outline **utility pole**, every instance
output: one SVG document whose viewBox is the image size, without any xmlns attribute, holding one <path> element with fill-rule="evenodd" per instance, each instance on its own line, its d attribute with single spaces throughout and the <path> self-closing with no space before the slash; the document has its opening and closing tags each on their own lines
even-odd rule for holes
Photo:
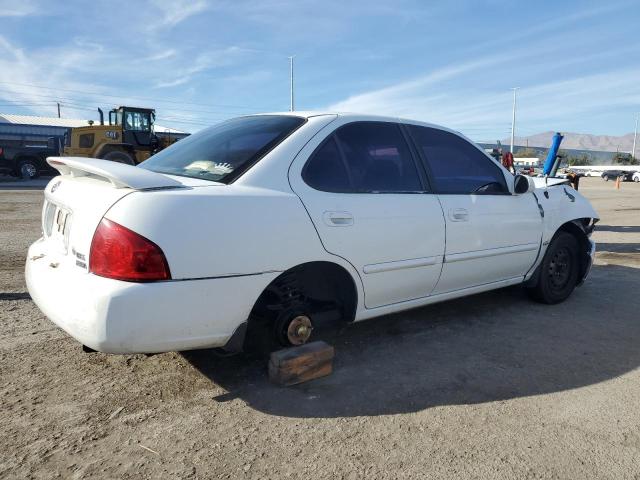
<svg viewBox="0 0 640 480">
<path fill-rule="evenodd" d="M 514 149 L 514 138 L 515 134 L 516 112 L 516 93 L 519 87 L 514 87 L 513 89 L 512 87 L 513 93 L 513 100 L 512 119 L 511 138 L 510 147 L 510 151 L 513 155 Z"/>
<path fill-rule="evenodd" d="M 631 155 L 632 155 L 632 159 L 635 159 L 636 146 L 636 142 L 638 130 L 638 119 L 640 115 L 637 112 L 636 117 L 635 124 L 634 137 L 632 150 Z"/>
<path fill-rule="evenodd" d="M 294 110 L 294 79 L 293 62 L 294 56 L 289 56 L 290 66 L 290 111 L 293 112 Z"/>
<path fill-rule="evenodd" d="M 60 103 L 57 103 L 57 108 L 58 118 L 61 118 L 60 105 Z"/>
</svg>

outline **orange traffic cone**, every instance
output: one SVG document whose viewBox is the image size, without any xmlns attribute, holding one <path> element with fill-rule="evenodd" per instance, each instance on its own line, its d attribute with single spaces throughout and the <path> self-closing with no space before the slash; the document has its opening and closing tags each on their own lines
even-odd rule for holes
<svg viewBox="0 0 640 480">
<path fill-rule="evenodd" d="M 620 177 L 618 177 L 620 176 L 616 177 L 615 188 L 619 190 L 620 188 Z"/>
</svg>

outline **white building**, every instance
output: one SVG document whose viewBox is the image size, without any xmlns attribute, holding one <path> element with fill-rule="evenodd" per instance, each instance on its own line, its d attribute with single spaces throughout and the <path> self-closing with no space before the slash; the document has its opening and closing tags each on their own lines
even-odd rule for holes
<svg viewBox="0 0 640 480">
<path fill-rule="evenodd" d="M 540 159 L 536 157 L 514 157 L 514 166 L 522 168 L 525 167 L 529 167 L 540 168 Z"/>
</svg>

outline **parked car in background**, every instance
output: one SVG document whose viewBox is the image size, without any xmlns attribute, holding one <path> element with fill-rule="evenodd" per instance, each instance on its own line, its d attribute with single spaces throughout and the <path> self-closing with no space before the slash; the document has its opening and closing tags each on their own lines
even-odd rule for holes
<svg viewBox="0 0 640 480">
<path fill-rule="evenodd" d="M 446 128 L 411 120 L 351 114 L 293 112 L 240 117 L 200 131 L 154 155 L 139 166 L 87 158 L 58 157 L 47 160 L 61 173 L 46 186 L 43 213 L 43 236 L 28 249 L 25 280 L 34 302 L 52 321 L 91 349 L 115 353 L 152 352 L 218 347 L 234 352 L 244 347 L 298 345 L 307 342 L 314 331 L 516 284 L 524 284 L 534 299 L 551 305 L 565 300 L 589 273 L 596 247 L 590 236 L 599 217 L 588 201 L 564 180 L 515 176 L 470 140 Z"/>
<path fill-rule="evenodd" d="M 0 146 L 0 172 L 26 179 L 33 179 L 44 173 L 55 174 L 57 171 L 46 162 L 47 157 L 59 155 L 59 149 L 53 146 L 53 142 L 49 142 L 49 145 L 35 146 Z"/>
<path fill-rule="evenodd" d="M 640 182 L 640 171 L 634 171 L 632 175 L 632 180 L 637 183 Z"/>
<path fill-rule="evenodd" d="M 536 175 L 536 169 L 533 167 L 526 167 L 519 169 L 517 173 L 523 175 L 532 176 Z"/>
<path fill-rule="evenodd" d="M 632 181 L 633 172 L 626 171 L 620 170 L 607 170 L 602 172 L 601 176 L 604 181 L 615 180 L 616 178 L 620 178 L 620 181 Z"/>
</svg>

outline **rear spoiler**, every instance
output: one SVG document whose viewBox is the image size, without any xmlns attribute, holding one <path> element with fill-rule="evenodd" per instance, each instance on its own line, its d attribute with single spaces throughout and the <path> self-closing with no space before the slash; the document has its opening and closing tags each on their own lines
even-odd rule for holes
<svg viewBox="0 0 640 480">
<path fill-rule="evenodd" d="M 115 188 L 131 188 L 137 190 L 160 188 L 183 187 L 181 183 L 163 174 L 126 164 L 118 163 L 113 161 L 83 157 L 48 157 L 47 162 L 63 176 L 79 177 L 86 176 L 98 177 L 111 183 Z"/>
</svg>

